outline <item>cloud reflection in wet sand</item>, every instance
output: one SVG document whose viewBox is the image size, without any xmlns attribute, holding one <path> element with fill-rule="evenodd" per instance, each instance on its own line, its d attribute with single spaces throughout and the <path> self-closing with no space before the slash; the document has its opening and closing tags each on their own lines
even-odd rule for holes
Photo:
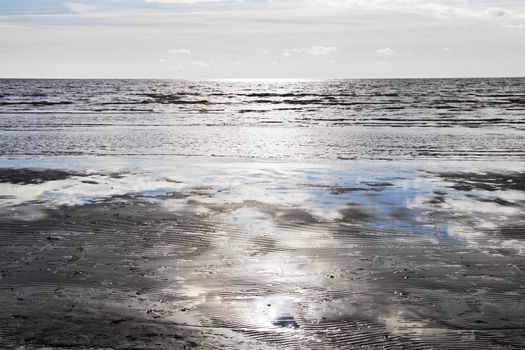
<svg viewBox="0 0 525 350">
<path fill-rule="evenodd" d="M 2 300 L 16 300 L 2 311 L 2 319 L 16 319 L 17 326 L 3 322 L 4 338 L 38 344 L 49 343 L 50 333 L 58 344 L 69 336 L 72 346 L 112 346 L 93 336 L 88 340 L 57 331 L 69 324 L 67 314 L 82 319 L 86 297 L 93 309 L 106 307 L 116 314 L 126 314 L 122 322 L 106 325 L 125 337 L 127 332 L 119 326 L 141 321 L 147 329 L 166 323 L 181 327 L 234 330 L 247 341 L 296 348 L 371 346 L 398 347 L 449 347 L 461 340 L 465 347 L 497 348 L 502 344 L 517 348 L 525 343 L 520 331 L 525 325 L 525 311 L 522 306 L 525 256 L 520 230 L 525 220 L 523 190 L 515 184 L 522 183 L 525 167 L 501 170 L 503 165 L 459 162 L 445 167 L 440 163 L 338 162 L 219 162 L 204 160 L 182 166 L 180 157 L 165 163 L 146 158 L 133 160 L 149 171 L 126 170 L 122 164 L 97 169 L 93 162 L 70 168 L 71 175 L 45 179 L 39 183 L 19 184 L 9 182 L 10 168 L 2 168 L 1 223 Z M 51 315 L 33 306 L 37 302 L 52 304 L 65 300 L 82 311 Z M 164 331 L 152 336 L 159 346 L 169 348 L 174 340 Z M 187 335 L 202 346 L 215 334 Z M 46 329 L 45 323 L 52 316 L 58 328 Z M 125 338 L 129 347 L 140 343 L 140 339 Z M 479 188 L 476 183 L 492 184 L 493 188 Z M 482 177 L 490 171 L 494 182 Z M 3 167 L 21 165 L 15 161 Z"/>
</svg>

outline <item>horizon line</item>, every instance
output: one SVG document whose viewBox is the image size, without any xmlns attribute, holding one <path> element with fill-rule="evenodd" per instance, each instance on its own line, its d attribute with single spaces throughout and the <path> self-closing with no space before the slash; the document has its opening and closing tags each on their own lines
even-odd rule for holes
<svg viewBox="0 0 525 350">
<path fill-rule="evenodd" d="M 354 80 L 412 80 L 441 79 L 445 80 L 460 79 L 523 79 L 525 76 L 517 76 L 505 75 L 499 76 L 493 75 L 495 76 L 450 76 L 438 77 L 434 76 L 424 77 L 349 77 L 335 78 L 331 77 L 319 78 L 299 78 L 295 77 L 279 78 L 276 77 L 272 78 L 181 78 L 138 77 L 0 77 L 0 80 L 154 80 L 177 81 L 321 81 Z"/>
</svg>

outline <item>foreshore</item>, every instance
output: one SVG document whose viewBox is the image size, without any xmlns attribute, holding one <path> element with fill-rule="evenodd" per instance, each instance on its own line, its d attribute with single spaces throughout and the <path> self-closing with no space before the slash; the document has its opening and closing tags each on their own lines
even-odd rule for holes
<svg viewBox="0 0 525 350">
<path fill-rule="evenodd" d="M 120 349 L 225 348 L 458 348 L 519 348 L 524 345 L 525 245 L 523 241 L 525 167 L 522 163 L 475 162 L 307 161 L 303 162 L 177 157 L 120 157 L 100 162 L 98 157 L 62 157 L 57 160 L 21 158 L 2 161 L 0 172 L 0 270 L 0 346 L 34 348 L 111 348 Z"/>
</svg>

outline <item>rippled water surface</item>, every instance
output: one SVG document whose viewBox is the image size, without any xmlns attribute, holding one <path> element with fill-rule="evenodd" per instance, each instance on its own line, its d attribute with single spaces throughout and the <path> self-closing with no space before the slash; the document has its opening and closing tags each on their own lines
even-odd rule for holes
<svg viewBox="0 0 525 350">
<path fill-rule="evenodd" d="M 525 81 L 521 79 L 476 79 L 472 80 L 393 80 L 244 82 L 218 81 L 188 82 L 184 81 L 87 80 L 0 80 L 1 149 L 4 155 L 97 155 L 160 154 L 308 159 L 385 158 L 499 158 L 522 159 L 524 152 Z"/>
<path fill-rule="evenodd" d="M 453 79 L 443 80 L 226 81 L 66 80 L 0 80 L 0 304 L 0 347 L 14 348 L 263 349 L 351 349 L 522 349 L 525 342 L 525 79 Z"/>
</svg>

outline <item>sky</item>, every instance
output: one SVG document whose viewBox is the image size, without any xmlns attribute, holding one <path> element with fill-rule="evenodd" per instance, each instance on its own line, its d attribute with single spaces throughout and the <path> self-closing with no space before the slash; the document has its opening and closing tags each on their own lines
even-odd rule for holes
<svg viewBox="0 0 525 350">
<path fill-rule="evenodd" d="M 0 0 L 0 77 L 55 78 L 141 78 L 190 79 L 395 78 L 525 76 L 525 0 L 213 0 Z"/>
</svg>

